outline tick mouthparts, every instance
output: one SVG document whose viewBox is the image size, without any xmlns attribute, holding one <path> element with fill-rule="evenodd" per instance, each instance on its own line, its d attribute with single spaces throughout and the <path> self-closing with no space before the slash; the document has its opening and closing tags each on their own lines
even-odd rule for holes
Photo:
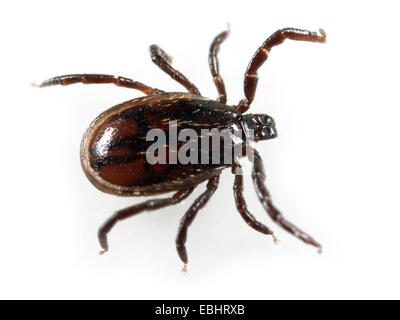
<svg viewBox="0 0 400 320">
<path fill-rule="evenodd" d="M 269 130 L 269 135 L 272 137 L 277 137 L 278 133 L 277 134 L 277 129 L 274 127 L 270 127 Z"/>
</svg>

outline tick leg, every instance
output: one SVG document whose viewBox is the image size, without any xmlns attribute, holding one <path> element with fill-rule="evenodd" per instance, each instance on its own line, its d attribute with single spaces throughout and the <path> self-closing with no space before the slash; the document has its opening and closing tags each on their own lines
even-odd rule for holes
<svg viewBox="0 0 400 320">
<path fill-rule="evenodd" d="M 113 84 L 117 86 L 139 90 L 148 95 L 158 94 L 164 92 L 158 89 L 152 88 L 141 83 L 128 78 L 123 77 L 119 77 L 111 75 L 93 74 L 72 74 L 70 75 L 64 75 L 51 78 L 41 83 L 38 87 L 44 87 L 56 85 L 69 85 L 77 83 L 92 84 Z"/>
<path fill-rule="evenodd" d="M 235 175 L 234 188 L 233 186 L 236 207 L 238 211 L 247 224 L 252 228 L 259 232 L 272 236 L 275 243 L 279 242 L 278 241 L 271 230 L 266 226 L 258 221 L 256 219 L 248 210 L 244 197 L 243 192 L 243 181 L 242 168 L 238 163 L 234 163 L 232 170 Z"/>
<path fill-rule="evenodd" d="M 118 211 L 105 222 L 98 232 L 98 238 L 103 251 L 100 252 L 100 254 L 107 252 L 109 248 L 108 244 L 107 235 L 115 225 L 119 221 L 129 218 L 146 210 L 150 211 L 155 210 L 176 204 L 187 198 L 192 192 L 194 188 L 190 188 L 188 189 L 182 190 L 175 193 L 172 197 L 168 198 L 160 199 L 155 199 L 149 200 L 144 202 Z"/>
<path fill-rule="evenodd" d="M 258 78 L 257 71 L 267 59 L 270 51 L 273 47 L 282 43 L 286 39 L 315 42 L 325 42 L 326 38 L 325 32 L 321 29 L 319 30 L 320 34 L 304 30 L 289 28 L 285 28 L 277 31 L 266 40 L 257 50 L 250 61 L 245 74 L 244 85 L 244 89 L 245 99 L 241 100 L 239 104 L 239 111 L 244 112 L 248 109 L 254 98 L 257 86 Z"/>
<path fill-rule="evenodd" d="M 219 51 L 220 45 L 227 37 L 229 34 L 229 30 L 223 32 L 216 36 L 212 43 L 210 47 L 209 58 L 209 65 L 213 80 L 217 88 L 219 95 L 218 102 L 225 104 L 227 99 L 226 91 L 224 83 L 222 77 L 220 76 L 219 65 L 217 55 Z"/>
<path fill-rule="evenodd" d="M 251 155 L 248 154 L 249 159 L 253 162 L 253 166 L 252 177 L 253 181 L 256 191 L 258 197 L 264 208 L 272 219 L 283 228 L 292 234 L 306 243 L 314 246 L 318 248 L 320 253 L 322 249 L 320 244 L 310 236 L 301 230 L 289 221 L 284 218 L 280 211 L 276 208 L 272 202 L 271 197 L 265 185 L 265 175 L 263 163 L 261 158 L 258 152 L 254 148 L 249 148 L 251 151 Z"/>
<path fill-rule="evenodd" d="M 150 52 L 152 61 L 161 69 L 165 72 L 173 79 L 178 82 L 186 88 L 189 92 L 193 94 L 200 95 L 200 93 L 196 86 L 189 81 L 184 75 L 175 69 L 171 65 L 172 61 L 171 57 L 166 54 L 159 46 L 155 45 L 150 45 Z"/>
<path fill-rule="evenodd" d="M 210 179 L 207 185 L 207 190 L 198 197 L 187 211 L 181 220 L 176 240 L 176 246 L 179 257 L 183 261 L 185 265 L 184 270 L 186 270 L 186 265 L 188 261 L 187 251 L 185 245 L 187 238 L 187 234 L 188 228 L 191 224 L 195 218 L 199 210 L 203 208 L 207 203 L 210 199 L 216 190 L 218 186 L 219 180 L 219 174 Z"/>
</svg>

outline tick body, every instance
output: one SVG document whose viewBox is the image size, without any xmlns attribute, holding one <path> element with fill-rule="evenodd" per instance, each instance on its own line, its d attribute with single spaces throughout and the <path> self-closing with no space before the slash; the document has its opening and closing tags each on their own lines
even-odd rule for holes
<svg viewBox="0 0 400 320">
<path fill-rule="evenodd" d="M 319 33 L 290 28 L 279 30 L 267 39 L 257 50 L 252 58 L 245 74 L 244 83 L 244 98 L 236 105 L 226 106 L 227 97 L 223 80 L 220 74 L 217 56 L 220 45 L 228 35 L 227 30 L 218 35 L 211 44 L 209 55 L 210 70 L 219 95 L 216 101 L 202 97 L 197 87 L 193 84 L 181 73 L 172 67 L 170 58 L 162 49 L 155 45 L 150 46 L 151 60 L 172 78 L 185 87 L 188 92 L 166 92 L 127 78 L 108 75 L 88 74 L 67 75 L 52 78 L 43 82 L 40 86 L 44 87 L 58 84 L 65 85 L 77 83 L 108 83 L 142 91 L 146 96 L 128 101 L 113 107 L 99 115 L 90 125 L 83 138 L 81 146 L 81 161 L 84 172 L 93 185 L 102 191 L 120 196 L 146 196 L 174 192 L 172 196 L 149 200 L 115 212 L 99 230 L 98 236 L 103 253 L 109 250 L 107 235 L 117 222 L 145 211 L 150 211 L 177 204 L 188 197 L 201 182 L 208 181 L 206 189 L 187 210 L 180 223 L 176 243 L 177 251 L 185 266 L 189 262 L 185 244 L 189 227 L 198 213 L 208 202 L 218 187 L 220 172 L 226 168 L 230 168 L 235 176 L 233 191 L 237 210 L 248 225 L 257 231 L 275 237 L 269 228 L 256 220 L 248 210 L 243 194 L 243 179 L 242 172 L 238 159 L 245 156 L 253 163 L 252 178 L 256 193 L 264 209 L 273 220 L 286 230 L 306 243 L 321 249 L 320 244 L 283 217 L 281 213 L 275 206 L 265 185 L 265 174 L 261 156 L 248 142 L 272 139 L 276 137 L 275 123 L 270 116 L 263 114 L 245 114 L 254 100 L 258 79 L 257 71 L 266 60 L 272 48 L 287 39 L 316 42 L 324 42 L 326 37 L 322 29 Z M 188 143 L 206 136 L 205 132 L 210 132 L 210 139 L 215 137 L 215 133 L 225 131 L 233 143 L 228 146 L 241 152 L 229 153 L 233 158 L 227 162 L 227 143 L 219 136 L 217 140 L 220 144 L 205 147 L 201 143 L 195 154 L 196 161 L 187 162 L 177 161 L 176 157 L 183 150 L 191 152 L 193 149 L 185 149 Z M 166 152 L 165 161 L 151 162 L 148 157 L 154 140 L 148 139 L 152 130 L 162 131 L 169 137 L 163 145 Z M 172 132 L 179 134 L 189 129 L 197 138 L 190 137 L 186 140 L 179 140 L 176 145 L 171 142 Z M 217 148 L 219 152 L 217 160 L 211 156 Z"/>
<path fill-rule="evenodd" d="M 200 136 L 201 130 L 224 129 L 229 129 L 240 115 L 235 109 L 205 98 L 188 93 L 164 93 L 146 97 L 140 98 L 125 102 L 108 110 L 97 117 L 87 131 L 83 139 L 81 149 L 81 156 L 82 166 L 87 176 L 99 189 L 113 194 L 125 196 L 137 196 L 164 193 L 194 186 L 216 175 L 224 168 L 228 166 L 223 163 L 209 164 L 183 164 L 178 161 L 174 164 L 168 159 L 162 163 L 150 164 L 146 158 L 146 153 L 154 142 L 145 139 L 151 129 L 160 129 L 169 136 L 169 123 L 176 123 L 175 129 L 178 133 L 186 129 L 194 130 Z M 177 153 L 181 145 L 176 145 Z"/>
</svg>

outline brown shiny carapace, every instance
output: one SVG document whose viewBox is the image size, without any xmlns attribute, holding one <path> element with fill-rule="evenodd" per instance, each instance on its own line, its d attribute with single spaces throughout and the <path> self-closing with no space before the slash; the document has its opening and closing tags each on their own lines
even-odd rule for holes
<svg viewBox="0 0 400 320">
<path fill-rule="evenodd" d="M 182 74 L 171 66 L 171 59 L 158 45 L 151 45 L 150 52 L 152 61 L 173 79 L 185 87 L 188 92 L 167 92 L 124 77 L 98 74 L 77 74 L 54 77 L 41 83 L 40 88 L 59 84 L 68 85 L 76 83 L 95 84 L 109 83 L 122 87 L 141 90 L 146 96 L 127 101 L 111 108 L 99 115 L 88 128 L 83 138 L 81 146 L 81 161 L 84 172 L 93 185 L 102 191 L 120 196 L 146 196 L 175 192 L 169 197 L 149 200 L 115 212 L 99 230 L 98 237 L 103 253 L 109 250 L 107 235 L 117 222 L 143 212 L 174 205 L 189 197 L 193 190 L 204 181 L 208 181 L 206 189 L 193 203 L 186 212 L 181 221 L 176 239 L 176 247 L 180 258 L 186 266 L 188 259 L 186 244 L 188 229 L 198 213 L 208 202 L 218 187 L 220 174 L 223 169 L 230 167 L 235 177 L 233 190 L 237 210 L 248 225 L 259 232 L 269 235 L 276 241 L 274 234 L 268 227 L 257 221 L 247 208 L 243 193 L 243 177 L 238 158 L 246 157 L 253 163 L 252 178 L 256 193 L 262 205 L 273 221 L 292 234 L 306 243 L 321 249 L 321 244 L 287 220 L 275 206 L 265 185 L 265 176 L 262 158 L 249 142 L 271 139 L 277 136 L 274 120 L 266 114 L 246 114 L 255 96 L 258 79 L 258 70 L 267 59 L 272 48 L 287 39 L 314 42 L 325 42 L 326 38 L 325 32 L 320 29 L 319 33 L 291 28 L 277 30 L 257 49 L 248 66 L 244 78 L 244 98 L 236 105 L 228 106 L 225 86 L 219 71 L 217 55 L 221 44 L 228 35 L 228 31 L 223 32 L 214 39 L 209 50 L 209 67 L 219 95 L 216 100 L 202 97 L 197 87 Z M 229 146 L 237 151 L 229 162 L 224 152 L 228 145 L 225 140 L 217 140 L 223 144 L 203 146 L 196 150 L 195 159 L 207 160 L 186 162 L 173 160 L 174 155 L 180 154 L 186 144 L 197 139 L 192 138 L 173 144 L 170 133 L 173 129 L 179 134 L 185 130 L 197 135 L 198 139 L 204 139 L 204 132 L 211 132 L 210 139 L 218 132 L 225 130 L 234 143 Z M 165 161 L 152 162 L 147 159 L 154 140 L 147 140 L 150 130 L 158 130 L 165 133 L 168 138 L 163 145 L 166 155 Z M 220 151 L 218 160 L 211 155 L 216 151 Z M 192 152 L 190 148 L 184 152 Z"/>
</svg>

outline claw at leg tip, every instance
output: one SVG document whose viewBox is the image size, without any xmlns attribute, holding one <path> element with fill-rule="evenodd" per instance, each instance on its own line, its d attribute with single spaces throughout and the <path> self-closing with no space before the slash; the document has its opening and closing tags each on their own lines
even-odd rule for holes
<svg viewBox="0 0 400 320">
<path fill-rule="evenodd" d="M 37 87 L 41 87 L 36 83 L 34 82 L 31 82 L 31 86 L 34 87 L 39 88 Z"/>
<path fill-rule="evenodd" d="M 101 250 L 100 252 L 99 250 L 99 255 L 103 255 L 109 250 Z"/>
<path fill-rule="evenodd" d="M 325 29 L 320 28 L 319 31 L 320 35 L 321 33 L 321 38 L 322 42 L 326 42 L 326 38 L 327 36 L 325 31 L 323 30 Z"/>
<path fill-rule="evenodd" d="M 231 27 L 229 22 L 226 23 L 227 29 L 227 30 L 228 35 L 231 31 Z"/>
<path fill-rule="evenodd" d="M 279 243 L 279 239 L 273 234 L 272 233 L 272 237 L 275 244 L 278 245 Z"/>
<path fill-rule="evenodd" d="M 186 275 L 188 270 L 187 269 L 187 265 L 186 263 L 182 269 L 182 273 L 185 275 Z"/>
</svg>

